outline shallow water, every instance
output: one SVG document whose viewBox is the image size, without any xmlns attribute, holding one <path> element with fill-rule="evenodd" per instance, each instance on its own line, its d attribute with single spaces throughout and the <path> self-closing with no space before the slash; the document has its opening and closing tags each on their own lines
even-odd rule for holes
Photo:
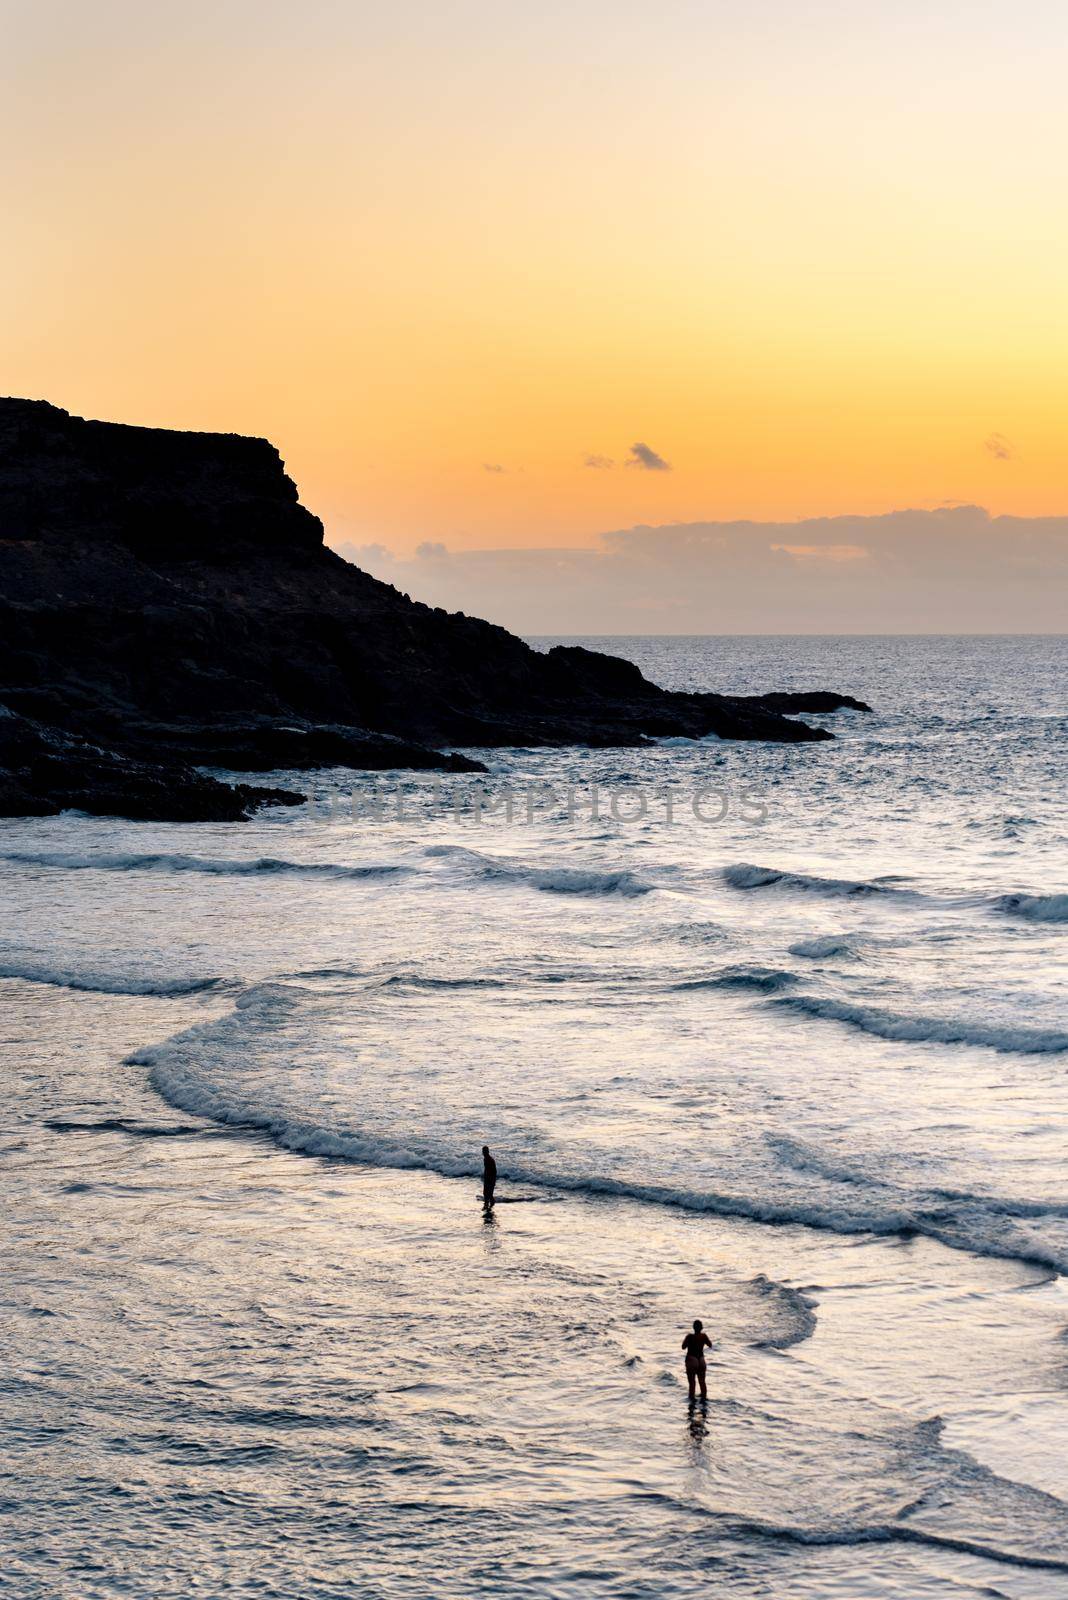
<svg viewBox="0 0 1068 1600">
<path fill-rule="evenodd" d="M 793 748 L 670 741 L 642 751 L 491 751 L 489 780 L 315 774 L 316 806 L 232 826 L 160 827 L 72 817 L 0 824 L 0 867 L 8 913 L 0 959 L 9 1114 L 3 1147 L 14 1235 L 3 1301 L 5 1442 L 0 1461 L 18 1594 L 676 1596 L 704 1581 L 726 1596 L 1068 1595 L 1066 1122 L 1064 640 L 621 640 L 614 646 L 663 684 L 730 689 L 840 687 L 877 707 L 832 718 L 835 744 Z M 715 1340 L 708 1412 L 687 1413 L 679 1341 L 695 1315 Z M 502 1202 L 485 1218 L 476 1189 L 482 1142 L 496 1150 Z"/>
</svg>

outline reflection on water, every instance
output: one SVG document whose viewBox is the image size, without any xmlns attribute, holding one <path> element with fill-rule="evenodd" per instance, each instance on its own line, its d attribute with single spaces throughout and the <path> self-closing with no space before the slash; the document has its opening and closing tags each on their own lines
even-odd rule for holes
<svg viewBox="0 0 1068 1600">
<path fill-rule="evenodd" d="M 708 1400 L 697 1399 L 688 1403 L 688 1428 L 690 1440 L 694 1447 L 691 1456 L 693 1464 L 700 1463 L 702 1447 L 709 1431 L 708 1424 Z"/>
</svg>

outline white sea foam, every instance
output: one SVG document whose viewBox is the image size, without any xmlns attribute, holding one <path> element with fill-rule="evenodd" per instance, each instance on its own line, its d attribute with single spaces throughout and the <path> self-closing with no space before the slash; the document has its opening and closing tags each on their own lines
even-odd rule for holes
<svg viewBox="0 0 1068 1600">
<path fill-rule="evenodd" d="M 724 1183 L 693 1183 L 691 1159 L 658 1177 L 651 1174 L 576 1168 L 571 1151 L 542 1137 L 524 1151 L 513 1139 L 506 1177 L 525 1186 L 603 1196 L 773 1224 L 793 1224 L 839 1233 L 922 1234 L 980 1255 L 1017 1259 L 1068 1272 L 1068 1238 L 1062 1229 L 1065 1206 L 948 1190 L 911 1190 L 869 1176 L 859 1167 L 842 1167 L 795 1141 L 768 1141 L 779 1160 L 770 1165 L 754 1157 L 742 1171 L 723 1172 Z M 476 1178 L 480 1171 L 477 1141 L 465 1134 L 458 1111 L 442 1121 L 383 1123 L 377 1094 L 345 1111 L 331 1094 L 329 1116 L 315 1098 L 303 1099 L 287 1030 L 315 994 L 287 984 L 267 983 L 239 995 L 232 1013 L 135 1052 L 129 1062 L 146 1067 L 152 1085 L 173 1107 L 231 1126 L 260 1131 L 289 1151 L 383 1167 L 427 1169 L 446 1177 Z M 281 1028 L 284 1042 L 279 1059 L 284 1078 L 262 1067 L 273 1036 Z M 783 1167 L 810 1173 L 815 1181 L 783 1185 Z M 1051 1233 L 1035 1227 L 1044 1221 L 1056 1225 Z"/>
<path fill-rule="evenodd" d="M 728 742 L 715 733 L 710 733 L 697 738 L 682 736 L 662 736 L 654 738 L 653 742 L 663 748 L 698 748 L 704 746 Z"/>
</svg>

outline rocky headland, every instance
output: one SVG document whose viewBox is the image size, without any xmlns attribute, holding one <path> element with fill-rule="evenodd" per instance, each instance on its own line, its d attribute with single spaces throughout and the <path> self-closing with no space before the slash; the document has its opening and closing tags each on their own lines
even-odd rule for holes
<svg viewBox="0 0 1068 1600">
<path fill-rule="evenodd" d="M 255 773 L 322 767 L 479 771 L 482 764 L 454 749 L 567 744 L 632 747 L 658 735 L 805 742 L 833 737 L 794 718 L 866 705 L 830 691 L 745 697 L 667 692 L 650 683 L 630 662 L 572 646 L 538 652 L 499 626 L 422 605 L 343 560 L 324 545 L 322 523 L 303 506 L 276 450 L 262 438 L 162 430 L 79 419 L 46 402 L 0 398 L 0 815 L 45 815 L 65 809 L 156 820 L 227 820 L 245 817 L 259 805 L 301 803 L 293 791 L 222 782 L 199 768 Z"/>
</svg>

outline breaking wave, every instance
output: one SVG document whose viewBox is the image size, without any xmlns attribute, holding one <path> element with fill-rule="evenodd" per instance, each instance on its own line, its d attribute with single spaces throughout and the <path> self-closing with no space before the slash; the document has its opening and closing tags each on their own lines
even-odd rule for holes
<svg viewBox="0 0 1068 1600">
<path fill-rule="evenodd" d="M 776 1225 L 800 1225 L 841 1234 L 923 1235 L 978 1255 L 1014 1259 L 1057 1272 L 1068 1272 L 1068 1243 L 1060 1226 L 1066 1207 L 944 1191 L 911 1191 L 865 1177 L 860 1171 L 837 1171 L 803 1148 L 782 1148 L 781 1164 L 750 1173 L 740 1186 L 695 1187 L 674 1180 L 576 1170 L 547 1149 L 508 1160 L 508 1180 L 540 1190 L 605 1196 Z M 408 1126 L 372 1133 L 314 1105 L 289 1107 L 268 1102 L 258 1068 L 243 1082 L 239 1064 L 253 1058 L 243 1018 L 253 1025 L 286 1023 L 294 1008 L 311 993 L 271 982 L 244 992 L 226 1018 L 199 1024 L 159 1043 L 136 1051 L 127 1060 L 146 1069 L 151 1085 L 169 1104 L 186 1113 L 266 1135 L 280 1147 L 297 1153 L 388 1168 L 428 1170 L 449 1178 L 477 1178 L 482 1170 L 476 1146 L 462 1136 L 455 1143 L 446 1130 L 424 1132 Z M 793 1190 L 782 1182 L 785 1168 L 808 1169 L 821 1180 Z M 1041 1233 L 1035 1224 L 1056 1221 L 1057 1229 Z"/>
<path fill-rule="evenodd" d="M 484 855 L 461 846 L 441 845 L 429 847 L 424 853 L 427 858 L 447 859 L 465 875 L 476 881 L 500 884 L 524 885 L 543 892 L 583 896 L 618 895 L 628 897 L 644 895 L 655 887 L 628 870 L 602 871 L 563 867 L 542 868 Z"/>
<path fill-rule="evenodd" d="M 1004 913 L 1040 923 L 1059 923 L 1068 922 L 1068 893 L 1036 895 L 1006 894 L 994 902 L 996 909 Z"/>
<path fill-rule="evenodd" d="M 91 853 L 87 854 L 10 852 L 0 858 L 13 864 L 70 870 L 91 870 L 117 872 L 193 873 L 223 876 L 274 876 L 293 875 L 356 880 L 386 877 L 409 873 L 413 869 L 400 864 L 351 865 L 323 862 L 297 862 L 269 857 L 238 859 L 208 858 L 178 853 Z"/>
<path fill-rule="evenodd" d="M 989 1048 L 1003 1053 L 1052 1054 L 1068 1050 L 1068 1032 L 991 1024 L 932 1016 L 902 1016 L 875 1008 L 812 995 L 801 994 L 775 997 L 770 1003 L 802 1015 L 840 1022 L 881 1038 L 893 1041 L 972 1045 Z"/>
<path fill-rule="evenodd" d="M 798 941 L 789 947 L 789 953 L 799 957 L 817 960 L 838 957 L 851 957 L 855 954 L 853 943 L 844 935 L 826 935 Z"/>
<path fill-rule="evenodd" d="M 741 890 L 751 890 L 775 887 L 832 897 L 893 896 L 912 899 L 920 898 L 914 891 L 897 887 L 894 880 L 866 880 L 830 878 L 798 873 L 747 863 L 738 863 L 725 867 L 722 872 L 723 879 L 731 887 Z"/>
<path fill-rule="evenodd" d="M 773 993 L 791 986 L 799 981 L 798 975 L 787 970 L 757 966 L 751 967 L 737 966 L 723 969 L 719 972 L 703 978 L 681 981 L 671 987 L 677 992 L 697 991 L 711 989 L 737 989 L 768 993 Z"/>
<path fill-rule="evenodd" d="M 833 898 L 883 897 L 918 902 L 931 901 L 949 906 L 980 906 L 1038 923 L 1068 923 L 1068 894 L 1062 893 L 1029 895 L 1009 892 L 988 901 L 978 895 L 938 898 L 901 886 L 901 880 L 890 877 L 870 880 L 841 878 L 828 878 L 746 863 L 736 863 L 722 869 L 723 880 L 731 887 L 742 891 L 775 888 Z M 811 950 L 794 945 L 792 954 L 814 954 Z M 818 945 L 823 941 L 813 940 L 804 942 Z M 841 953 L 829 949 L 828 954 Z"/>
<path fill-rule="evenodd" d="M 217 977 L 165 979 L 83 970 L 51 965 L 28 959 L 0 956 L 0 978 L 15 979 L 31 983 L 79 991 L 139 997 L 176 997 L 223 988 L 229 981 Z"/>
</svg>

